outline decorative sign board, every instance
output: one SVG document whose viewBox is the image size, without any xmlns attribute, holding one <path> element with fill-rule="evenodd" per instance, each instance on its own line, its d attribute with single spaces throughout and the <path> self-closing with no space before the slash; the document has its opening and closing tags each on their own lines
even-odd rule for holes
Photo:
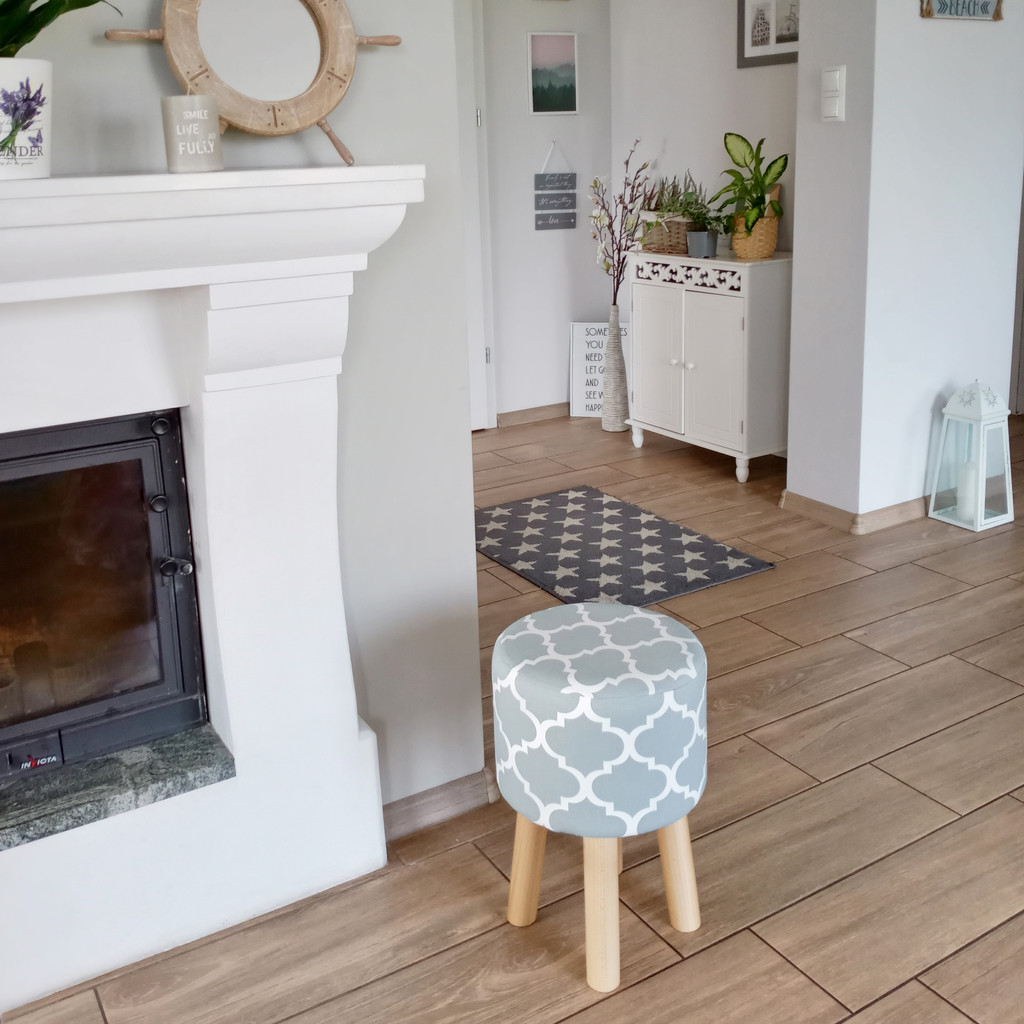
<svg viewBox="0 0 1024 1024">
<path fill-rule="evenodd" d="M 608 326 L 607 322 L 592 323 L 572 322 L 571 327 L 570 364 L 570 416 L 600 416 L 602 412 L 604 363 Z M 627 388 L 628 380 L 630 324 L 621 324 L 622 345 L 627 368 Z"/>
<path fill-rule="evenodd" d="M 540 192 L 535 194 L 535 211 L 576 210 L 576 192 L 552 192 L 548 193 Z"/>
<path fill-rule="evenodd" d="M 563 173 L 539 173 L 534 175 L 534 191 L 541 192 L 575 190 L 577 186 L 577 174 L 573 171 Z"/>
<path fill-rule="evenodd" d="M 568 212 L 535 214 L 535 230 L 551 230 L 572 229 L 576 227 L 576 211 Z"/>
<path fill-rule="evenodd" d="M 539 173 L 534 175 L 535 203 L 535 230 L 552 230 L 575 229 L 577 222 L 576 208 L 577 202 L 576 190 L 577 176 L 575 172 L 563 173 Z"/>
<path fill-rule="evenodd" d="M 1002 9 L 1002 0 L 921 0 L 920 17 L 929 18 L 985 20 L 1003 20 Z"/>
</svg>

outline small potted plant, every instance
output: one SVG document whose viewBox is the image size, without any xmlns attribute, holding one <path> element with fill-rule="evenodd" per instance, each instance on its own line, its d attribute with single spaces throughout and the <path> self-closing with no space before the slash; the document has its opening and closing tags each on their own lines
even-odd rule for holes
<svg viewBox="0 0 1024 1024">
<path fill-rule="evenodd" d="M 683 255 L 687 254 L 687 219 L 685 215 L 685 186 L 676 176 L 670 179 L 662 177 L 652 185 L 645 195 L 641 217 L 649 226 L 645 231 L 642 243 L 643 250 L 660 253 Z"/>
<path fill-rule="evenodd" d="M 52 66 L 49 61 L 18 57 L 19 51 L 62 14 L 103 2 L 113 7 L 108 0 L 0 0 L 0 178 L 48 177 L 50 171 L 49 124 Z"/>
<path fill-rule="evenodd" d="M 778 182 L 788 164 L 788 155 L 784 154 L 774 159 L 765 167 L 762 154 L 763 138 L 753 147 L 747 139 L 737 133 L 726 133 L 724 137 L 725 148 L 738 169 L 728 168 L 722 172 L 732 179 L 709 202 L 715 202 L 723 197 L 727 197 L 719 208 L 720 213 L 733 206 L 733 248 L 738 259 L 752 260 L 769 258 L 774 252 L 777 244 L 778 219 L 784 214 L 778 199 Z"/>
<path fill-rule="evenodd" d="M 682 205 L 684 214 L 688 221 L 687 228 L 687 246 L 689 255 L 700 258 L 714 257 L 717 253 L 717 245 L 719 233 L 728 233 L 731 223 L 731 219 L 711 207 L 704 185 L 695 181 L 688 170 L 684 180 Z"/>
</svg>

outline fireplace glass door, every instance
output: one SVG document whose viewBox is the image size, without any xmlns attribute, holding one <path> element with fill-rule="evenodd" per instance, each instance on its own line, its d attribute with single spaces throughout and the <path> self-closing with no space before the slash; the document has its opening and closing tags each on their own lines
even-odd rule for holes
<svg viewBox="0 0 1024 1024">
<path fill-rule="evenodd" d="M 81 759 L 187 728 L 204 720 L 198 623 L 177 415 L 172 412 L 0 437 L 0 777 Z"/>
</svg>

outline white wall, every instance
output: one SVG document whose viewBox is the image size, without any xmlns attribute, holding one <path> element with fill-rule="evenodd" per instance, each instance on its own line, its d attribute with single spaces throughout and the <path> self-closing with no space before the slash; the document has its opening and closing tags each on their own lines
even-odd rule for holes
<svg viewBox="0 0 1024 1024">
<path fill-rule="evenodd" d="M 918 498 L 927 490 L 927 468 L 942 405 L 954 390 L 978 377 L 1006 395 L 1009 382 L 1022 173 L 1024 169 L 1024 22 L 1011 17 L 1000 23 L 920 19 L 916 5 L 897 5 L 884 0 L 856 6 L 843 0 L 804 0 L 802 7 L 799 118 L 801 192 L 798 197 L 792 352 L 789 486 L 792 491 L 851 512 L 868 512 Z M 847 123 L 822 125 L 818 97 L 822 66 L 848 63 Z M 972 242 L 960 244 L 958 226 L 970 224 Z"/>
<path fill-rule="evenodd" d="M 343 578 L 360 713 L 379 735 L 385 802 L 478 771 L 483 763 L 479 684 L 464 274 L 452 0 L 348 0 L 357 31 L 363 34 L 400 34 L 403 46 L 360 50 L 353 84 L 329 121 L 360 163 L 426 163 L 426 202 L 410 209 L 397 237 L 376 253 L 356 283 L 341 391 L 340 522 Z M 158 43 L 107 43 L 101 35 L 109 27 L 148 28 L 160 25 L 160 0 L 121 0 L 122 18 L 104 4 L 65 15 L 22 53 L 55 60 L 54 173 L 165 171 L 159 96 L 182 92 Z M 325 135 L 315 129 L 296 136 L 265 140 L 229 130 L 224 140 L 226 167 L 333 165 L 339 159 Z M 273 61 L 308 58 L 280 39 Z M 265 50 L 253 50 L 248 60 L 257 69 L 268 60 Z M 248 17 L 274 0 L 245 0 Z M 405 295 L 401 304 L 392 300 L 396 286 Z"/>
<path fill-rule="evenodd" d="M 955 390 L 978 378 L 1006 397 L 1009 388 L 1024 147 L 1024 22 L 1013 4 L 1001 23 L 920 19 L 914 6 L 877 0 L 875 109 L 872 160 L 864 382 L 865 408 L 861 462 L 860 510 L 883 508 L 925 493 L 929 440 L 939 420 L 937 412 Z M 962 244 L 957 236 L 962 225 L 971 225 L 973 241 Z M 902 235 L 903 244 L 892 244 L 893 230 Z"/>
<path fill-rule="evenodd" d="M 802 6 L 797 127 L 799 158 L 798 200 L 793 210 L 795 245 L 792 316 L 788 489 L 848 511 L 859 507 L 864 361 L 872 129 L 873 125 L 875 12 L 873 3 L 850 3 L 846 0 L 806 0 Z M 820 118 L 820 68 L 835 64 L 847 65 L 846 122 L 825 124 Z"/>
<path fill-rule="evenodd" d="M 769 159 L 788 152 L 790 165 L 782 180 L 785 215 L 780 225 L 779 248 L 792 249 L 794 183 L 796 174 L 795 123 L 797 64 L 741 69 L 736 68 L 736 2 L 726 0 L 611 0 L 611 26 L 613 43 L 612 108 L 612 151 L 618 165 L 634 139 L 640 137 L 642 156 L 655 162 L 653 173 L 670 177 L 684 174 L 687 169 L 713 193 L 727 180 L 720 174 L 725 167 L 732 166 L 722 143 L 725 131 L 736 131 L 753 142 L 765 137 L 765 154 Z"/>
<path fill-rule="evenodd" d="M 611 300 L 609 280 L 598 267 L 589 227 L 589 185 L 596 176 L 609 173 L 610 92 L 608 0 L 575 0 L 570 4 L 537 2 L 533 0 L 484 0 L 484 22 L 494 300 L 497 409 L 499 413 L 568 401 L 569 325 L 574 320 L 606 321 Z M 529 31 L 578 33 L 578 113 L 574 115 L 530 115 L 527 35 Z M 553 138 L 559 145 L 548 170 L 577 172 L 578 177 L 578 217 L 576 230 L 535 231 L 533 175 L 541 171 Z"/>
<path fill-rule="evenodd" d="M 453 0 L 426 4 L 402 0 L 354 0 L 348 4 L 360 33 L 400 33 L 403 46 L 363 55 L 348 96 L 349 112 L 335 122 L 366 164 L 404 163 L 416 155 L 427 166 L 426 202 L 409 210 L 399 235 L 374 256 L 352 304 L 349 340 L 342 380 L 341 471 L 342 562 L 350 634 L 361 712 L 379 737 L 385 803 L 480 770 L 483 765 L 468 379 L 465 273 Z M 393 301 L 397 285 L 403 301 Z"/>
</svg>

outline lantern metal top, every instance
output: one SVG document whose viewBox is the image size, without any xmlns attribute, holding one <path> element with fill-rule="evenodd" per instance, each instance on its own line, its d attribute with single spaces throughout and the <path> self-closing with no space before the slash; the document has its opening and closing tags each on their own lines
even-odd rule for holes
<svg viewBox="0 0 1024 1024">
<path fill-rule="evenodd" d="M 977 381 L 957 391 L 950 399 L 942 411 L 944 415 L 975 422 L 986 422 L 1006 418 L 1011 414 L 1007 403 L 987 385 Z"/>
</svg>

